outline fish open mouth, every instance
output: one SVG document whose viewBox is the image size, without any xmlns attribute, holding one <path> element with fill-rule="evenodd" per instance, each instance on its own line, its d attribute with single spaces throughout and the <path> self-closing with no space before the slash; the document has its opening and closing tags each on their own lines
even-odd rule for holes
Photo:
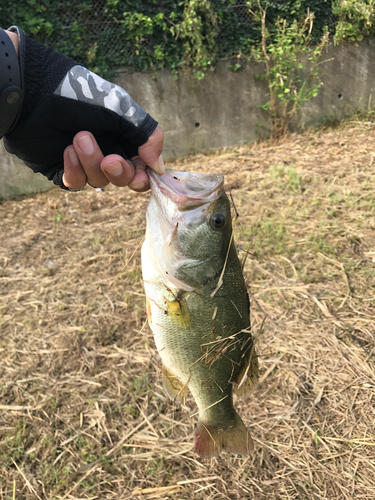
<svg viewBox="0 0 375 500">
<path fill-rule="evenodd" d="M 168 168 L 162 176 L 147 167 L 146 172 L 150 178 L 151 192 L 150 200 L 147 212 L 147 223 L 145 253 L 149 253 L 154 269 L 178 290 L 192 291 L 196 287 L 206 284 L 221 271 L 223 243 L 226 249 L 226 231 L 216 231 L 211 219 L 215 217 L 225 222 L 227 214 L 230 223 L 230 213 L 228 213 L 228 200 L 224 191 L 224 178 L 222 174 L 207 174 L 183 172 Z M 214 249 L 210 249 L 213 242 Z"/>
<path fill-rule="evenodd" d="M 167 168 L 165 174 L 160 176 L 150 168 L 145 169 L 149 177 L 152 190 L 160 193 L 175 203 L 180 211 L 189 210 L 211 202 L 219 198 L 222 192 L 223 188 L 224 179 L 222 174 L 207 174 L 186 172 L 182 172 Z"/>
</svg>

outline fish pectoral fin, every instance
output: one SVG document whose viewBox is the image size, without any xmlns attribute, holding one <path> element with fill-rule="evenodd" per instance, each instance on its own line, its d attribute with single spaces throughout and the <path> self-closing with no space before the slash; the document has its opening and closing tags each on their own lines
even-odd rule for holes
<svg viewBox="0 0 375 500">
<path fill-rule="evenodd" d="M 162 368 L 162 376 L 163 386 L 166 393 L 172 401 L 173 400 L 176 404 L 184 404 L 186 397 L 188 388 L 187 384 L 183 384 L 180 379 L 176 376 L 169 370 L 163 365 Z"/>
<path fill-rule="evenodd" d="M 259 376 L 258 369 L 258 359 L 257 355 L 253 346 L 248 350 L 248 351 L 244 357 L 240 372 L 236 378 L 232 381 L 234 393 L 238 396 L 243 396 L 249 394 L 256 387 L 258 380 Z"/>
<path fill-rule="evenodd" d="M 240 416 L 236 413 L 234 423 L 225 429 L 210 425 L 204 422 L 198 421 L 196 432 L 195 447 L 196 452 L 203 458 L 210 458 L 218 455 L 222 450 L 239 455 L 246 456 L 253 450 L 254 446 L 253 441 Z"/>
<path fill-rule="evenodd" d="M 184 327 L 188 327 L 191 322 L 190 313 L 187 305 L 185 299 L 186 296 L 190 294 L 190 292 L 180 292 L 181 296 L 172 301 L 166 299 L 167 312 L 169 319 L 173 321 L 176 326 Z"/>
</svg>

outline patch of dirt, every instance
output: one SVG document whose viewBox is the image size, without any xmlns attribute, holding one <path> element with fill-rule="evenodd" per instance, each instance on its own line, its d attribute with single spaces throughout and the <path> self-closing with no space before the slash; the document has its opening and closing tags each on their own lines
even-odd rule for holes
<svg viewBox="0 0 375 500">
<path fill-rule="evenodd" d="M 375 369 L 375 131 L 372 123 L 351 122 L 334 129 L 287 137 L 276 143 L 262 143 L 183 159 L 172 165 L 175 169 L 223 173 L 240 216 L 235 225 L 235 236 L 251 297 L 252 321 L 262 375 L 255 393 L 234 403 L 256 441 L 254 455 L 244 458 L 222 454 L 219 458 L 202 462 L 193 451 L 195 405 L 191 397 L 182 411 L 170 404 L 164 394 L 152 334 L 146 324 L 145 301 L 141 278 L 140 249 L 144 234 L 148 195 L 110 187 L 99 193 L 89 188 L 77 194 L 56 189 L 31 197 L 3 202 L 0 206 L 0 354 L 0 499 L 123 499 L 128 498 L 223 499 L 370 499 L 375 497 Z"/>
</svg>

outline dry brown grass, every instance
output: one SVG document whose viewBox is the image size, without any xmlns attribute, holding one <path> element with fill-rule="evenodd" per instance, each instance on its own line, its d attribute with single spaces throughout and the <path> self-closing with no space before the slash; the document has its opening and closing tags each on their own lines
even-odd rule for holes
<svg viewBox="0 0 375 500">
<path fill-rule="evenodd" d="M 0 307 L 0 499 L 123 499 L 128 498 L 221 499 L 371 499 L 375 497 L 375 376 L 374 367 L 375 345 L 375 132 L 371 123 L 351 123 L 336 129 L 286 138 L 276 144 L 265 143 L 181 160 L 173 168 L 224 172 L 240 215 L 236 228 L 236 241 L 243 258 L 246 254 L 245 274 L 252 300 L 252 321 L 260 360 L 261 380 L 254 396 L 235 402 L 257 444 L 254 454 L 246 459 L 224 454 L 213 461 L 201 461 L 193 451 L 194 401 L 187 399 L 188 409 L 181 411 L 170 405 L 163 393 L 152 334 L 147 327 L 140 264 L 140 247 L 144 232 L 148 194 L 137 195 L 124 189 L 109 188 L 99 194 L 90 188 L 80 193 L 67 193 L 60 190 L 1 204 Z"/>
</svg>

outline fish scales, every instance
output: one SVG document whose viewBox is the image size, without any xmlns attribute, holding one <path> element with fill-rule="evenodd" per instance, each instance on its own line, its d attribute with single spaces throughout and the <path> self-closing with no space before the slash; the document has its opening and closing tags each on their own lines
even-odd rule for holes
<svg viewBox="0 0 375 500">
<path fill-rule="evenodd" d="M 177 401 L 183 400 L 188 387 L 197 403 L 199 414 L 196 436 L 195 448 L 201 456 L 208 457 L 218 454 L 222 449 L 239 454 L 247 454 L 252 448 L 251 438 L 233 405 L 233 389 L 245 381 L 244 386 L 250 385 L 256 381 L 258 367 L 250 330 L 249 301 L 241 267 L 232 238 L 232 229 L 229 202 L 223 190 L 223 176 L 209 176 L 205 174 L 187 174 L 168 169 L 162 177 L 149 171 L 151 186 L 151 197 L 147 215 L 147 229 L 142 251 L 142 268 L 147 300 L 148 318 L 163 365 L 163 381 L 167 394 Z M 223 270 L 222 285 L 216 289 Z"/>
</svg>

